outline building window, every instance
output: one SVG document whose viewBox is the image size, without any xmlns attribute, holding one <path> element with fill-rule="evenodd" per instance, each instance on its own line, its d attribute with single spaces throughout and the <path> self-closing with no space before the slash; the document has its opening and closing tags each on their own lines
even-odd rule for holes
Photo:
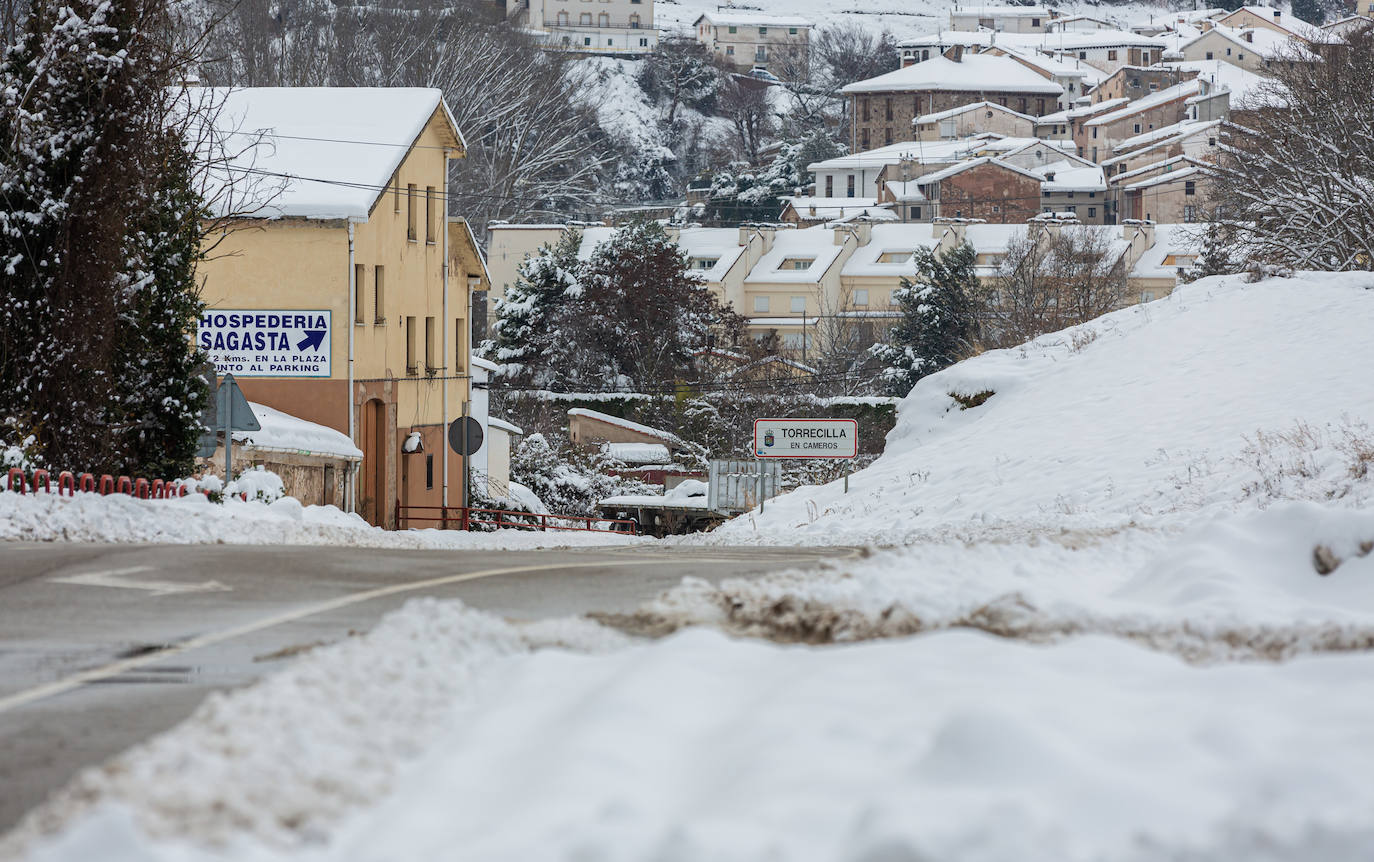
<svg viewBox="0 0 1374 862">
<path fill-rule="evenodd" d="M 404 317 L 405 329 L 406 359 L 406 376 L 418 376 L 418 366 L 416 348 L 416 319 L 413 315 Z"/>
<path fill-rule="evenodd" d="M 639 14 L 632 14 L 629 19 L 631 29 L 640 29 L 641 25 L 641 20 Z"/>
<path fill-rule="evenodd" d="M 1115 50 L 1108 50 L 1108 60 L 1113 61 L 1117 60 L 1118 52 Z"/>
<path fill-rule="evenodd" d="M 1206 60 L 1214 60 L 1214 53 L 1211 51 L 1207 51 L 1205 57 Z"/>
<path fill-rule="evenodd" d="M 366 266 L 361 264 L 355 264 L 354 271 L 354 278 L 355 324 L 360 325 L 365 324 L 365 280 Z"/>
<path fill-rule="evenodd" d="M 1184 219 L 1185 223 L 1193 223 L 1196 219 L 1196 207 L 1193 205 L 1185 205 L 1184 210 Z"/>
<path fill-rule="evenodd" d="M 641 37 L 638 44 L 642 47 L 648 47 L 648 37 Z"/>
<path fill-rule="evenodd" d="M 384 266 L 379 265 L 374 267 L 374 324 L 379 325 L 386 323 L 385 310 L 385 270 Z"/>
<path fill-rule="evenodd" d="M 755 61 L 759 63 L 763 63 L 767 61 L 767 51 L 766 46 L 760 45 L 756 47 Z"/>
<path fill-rule="evenodd" d="M 787 258 L 780 264 L 779 270 L 804 271 L 809 269 L 814 262 L 814 258 L 801 258 Z"/>
<path fill-rule="evenodd" d="M 558 12 L 557 21 L 558 25 L 566 26 L 570 24 L 570 19 L 569 14 L 566 10 Z"/>
<path fill-rule="evenodd" d="M 767 35 L 767 27 L 759 27 L 758 30 L 760 36 Z"/>
<path fill-rule="evenodd" d="M 1140 302 L 1150 302 L 1154 300 L 1154 295 L 1152 291 L 1142 291 L 1140 295 Z"/>
<path fill-rule="evenodd" d="M 1080 60 L 1087 60 L 1087 51 L 1080 51 L 1078 56 Z"/>
<path fill-rule="evenodd" d="M 910 207 L 910 219 L 920 219 L 922 216 L 922 208 L 918 206 Z"/>
<path fill-rule="evenodd" d="M 610 26 L 610 21 L 608 13 L 602 11 L 598 16 L 598 26 L 602 28 L 606 28 Z"/>
<path fill-rule="evenodd" d="M 1195 181 L 1185 181 L 1185 195 L 1191 196 L 1195 195 Z"/>
<path fill-rule="evenodd" d="M 893 106 L 891 97 L 884 100 L 885 106 L 885 119 L 890 122 L 894 119 L 893 111 Z"/>
<path fill-rule="evenodd" d="M 1141 133 L 1141 124 L 1137 123 L 1133 125 L 1133 130 L 1135 134 Z"/>
<path fill-rule="evenodd" d="M 1041 27 L 1041 19 L 1037 18 L 1031 18 L 1031 25 L 1034 27 Z"/>
<path fill-rule="evenodd" d="M 736 34 L 737 32 L 737 27 L 733 26 L 729 26 L 727 31 L 731 34 Z"/>
<path fill-rule="evenodd" d="M 789 28 L 789 35 L 798 35 L 798 29 L 794 27 L 795 28 Z"/>
<path fill-rule="evenodd" d="M 861 131 L 862 148 L 867 149 L 871 146 L 870 141 L 870 130 L 864 127 Z"/>
<path fill-rule="evenodd" d="M 856 177 L 851 173 L 847 178 L 847 197 L 852 198 L 856 196 Z"/>
<path fill-rule="evenodd" d="M 426 243 L 432 245 L 436 243 L 435 220 L 435 202 L 437 197 L 436 190 L 432 185 L 426 188 Z"/>
<path fill-rule="evenodd" d="M 765 296 L 755 296 L 753 307 L 755 312 L 769 312 L 769 297 Z"/>
<path fill-rule="evenodd" d="M 884 144 L 889 147 L 893 142 L 893 131 L 891 127 L 886 127 L 884 135 Z"/>
<path fill-rule="evenodd" d="M 829 198 L 834 196 L 834 179 L 833 175 L 827 175 L 825 178 L 825 197 Z"/>
<path fill-rule="evenodd" d="M 427 453 L 426 458 L 425 476 L 426 478 L 426 489 L 431 490 L 434 486 L 433 482 L 434 478 L 434 457 L 432 453 Z"/>
<path fill-rule="evenodd" d="M 592 42 L 591 37 L 584 37 L 584 46 L 591 46 Z"/>
<path fill-rule="evenodd" d="M 862 118 L 864 122 L 870 121 L 870 100 L 866 97 L 861 100 L 861 106 Z"/>
<path fill-rule="evenodd" d="M 416 204 L 417 188 L 415 184 L 407 184 L 407 236 L 408 240 L 413 242 L 417 240 L 416 223 Z"/>
<path fill-rule="evenodd" d="M 853 296 L 853 304 L 857 307 L 867 307 L 869 303 L 869 293 L 868 289 L 855 289 Z"/>
<path fill-rule="evenodd" d="M 726 56 L 733 56 L 735 52 L 734 50 L 734 46 L 726 46 Z"/>
<path fill-rule="evenodd" d="M 439 370 L 437 354 L 438 350 L 436 326 L 436 318 L 432 316 L 425 316 L 425 359 L 426 371 L 431 374 Z"/>
<path fill-rule="evenodd" d="M 793 313 L 804 313 L 806 309 L 806 301 L 804 296 L 792 296 L 790 299 L 790 311 Z"/>
<path fill-rule="evenodd" d="M 1088 211 L 1088 215 L 1091 219 L 1096 217 L 1096 207 L 1089 207 Z"/>
</svg>

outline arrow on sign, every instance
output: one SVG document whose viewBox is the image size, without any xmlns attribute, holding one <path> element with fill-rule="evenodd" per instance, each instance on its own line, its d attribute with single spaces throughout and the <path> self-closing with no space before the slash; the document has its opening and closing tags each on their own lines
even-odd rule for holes
<svg viewBox="0 0 1374 862">
<path fill-rule="evenodd" d="M 154 580 L 137 580 L 127 576 L 152 570 L 144 565 L 124 569 L 86 573 L 50 579 L 53 583 L 57 583 L 141 590 L 149 592 L 153 596 L 201 592 L 230 591 L 231 588 L 216 581 L 209 581 L 196 584 Z"/>
<path fill-rule="evenodd" d="M 306 330 L 306 336 L 297 346 L 297 351 L 304 351 L 308 347 L 318 351 L 328 330 Z"/>
</svg>

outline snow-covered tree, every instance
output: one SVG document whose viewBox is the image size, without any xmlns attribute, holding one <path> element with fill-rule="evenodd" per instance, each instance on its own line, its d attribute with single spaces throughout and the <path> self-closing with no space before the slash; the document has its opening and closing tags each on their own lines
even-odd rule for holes
<svg viewBox="0 0 1374 862">
<path fill-rule="evenodd" d="M 1200 252 L 1192 267 L 1184 274 L 1184 281 L 1191 282 L 1209 276 L 1229 274 L 1237 272 L 1245 267 L 1236 258 L 1233 247 L 1234 240 L 1229 236 L 1229 232 L 1221 225 L 1211 223 L 1200 233 Z"/>
<path fill-rule="evenodd" d="M 1315 62 L 1307 48 L 1290 47 L 1291 55 L 1271 63 L 1266 72 L 1273 80 L 1248 94 L 1244 124 L 1228 123 L 1221 134 L 1223 156 L 1211 172 L 1209 199 L 1215 210 L 1212 217 L 1231 233 L 1249 258 L 1260 263 L 1300 269 L 1345 270 L 1374 270 L 1374 99 L 1369 98 L 1369 82 L 1374 79 L 1374 33 L 1367 29 L 1349 34 L 1346 46 L 1329 46 Z"/>
<path fill-rule="evenodd" d="M 179 374 L 190 351 L 185 312 L 168 313 L 170 306 L 196 307 L 194 283 L 185 268 L 184 243 L 167 235 L 168 217 L 198 227 L 199 208 L 189 197 L 189 159 L 169 114 L 169 90 L 188 60 L 172 48 L 167 0 L 33 0 L 19 37 L 0 60 L 0 230 L 0 268 L 5 286 L 0 302 L 0 435 L 11 441 L 34 437 L 41 460 L 68 468 L 112 471 L 158 469 L 167 462 L 147 459 L 152 439 L 185 436 L 188 409 L 196 404 L 194 385 L 151 378 Z M 173 327 L 140 344 L 150 354 L 125 356 L 127 326 Z"/>
<path fill-rule="evenodd" d="M 904 279 L 893 295 L 900 305 L 904 317 L 892 328 L 890 343 L 876 346 L 873 355 L 884 364 L 882 379 L 893 395 L 905 396 L 919 379 L 948 367 L 972 355 L 976 350 L 979 328 L 980 288 L 975 269 L 976 253 L 971 245 L 965 244 L 942 254 L 925 248 L 918 248 L 915 254 L 917 272 L 914 280 Z"/>
<path fill-rule="evenodd" d="M 645 60 L 638 77 L 639 84 L 648 96 L 664 105 L 664 122 L 671 127 L 679 109 L 684 106 L 700 109 L 707 109 L 713 106 L 722 74 L 713 64 L 703 45 L 694 38 L 684 37 L 665 37 L 659 43 L 652 54 Z"/>
<path fill-rule="evenodd" d="M 667 386 L 692 375 L 692 351 L 705 344 L 714 332 L 723 344 L 738 337 L 742 320 L 721 305 L 689 267 L 684 253 L 656 222 L 636 222 L 619 229 L 584 261 L 577 260 L 581 237 L 571 232 L 556 246 L 529 260 L 522 268 L 520 280 L 496 306 L 495 339 L 483 348 L 487 355 L 505 367 L 504 375 L 539 387 L 570 391 L 628 391 Z"/>
</svg>

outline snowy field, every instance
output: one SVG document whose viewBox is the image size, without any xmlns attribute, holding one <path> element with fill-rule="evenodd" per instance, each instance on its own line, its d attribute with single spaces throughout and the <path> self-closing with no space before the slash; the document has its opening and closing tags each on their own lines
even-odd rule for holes
<svg viewBox="0 0 1374 862">
<path fill-rule="evenodd" d="M 490 533 L 465 533 L 453 530 L 417 529 L 392 533 L 373 526 L 356 514 L 346 513 L 333 506 L 303 506 L 297 499 L 286 496 L 269 503 L 228 499 L 222 504 L 211 503 L 199 493 L 168 500 L 143 500 L 121 495 L 102 497 L 87 493 L 69 497 L 44 494 L 28 495 L 0 492 L 0 560 L 4 553 L 3 541 L 65 541 L 139 543 L 199 544 L 227 543 L 240 544 L 319 545 L 407 549 L 527 549 L 578 546 L 620 545 L 651 540 L 605 533 L 501 530 Z"/>
<path fill-rule="evenodd" d="M 1374 433 L 1374 275 L 1206 279 L 1161 300 L 1007 351 L 989 352 L 922 381 L 902 404 L 884 455 L 849 484 L 800 489 L 694 543 L 866 545 L 863 554 L 825 569 L 722 584 L 688 581 L 625 618 L 513 625 L 450 602 L 415 600 L 367 635 L 311 653 L 260 686 L 210 699 L 187 723 L 81 777 L 0 843 L 0 854 L 33 860 L 352 862 L 454 857 L 490 860 L 837 860 L 845 862 L 1166 860 L 1336 862 L 1374 859 Z"/>
</svg>

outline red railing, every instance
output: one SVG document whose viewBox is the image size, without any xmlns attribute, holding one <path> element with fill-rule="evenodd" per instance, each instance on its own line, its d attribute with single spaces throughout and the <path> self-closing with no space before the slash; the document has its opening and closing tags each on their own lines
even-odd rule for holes
<svg viewBox="0 0 1374 862">
<path fill-rule="evenodd" d="M 138 497 L 142 499 L 163 499 L 187 496 L 187 488 L 173 480 L 156 479 L 151 482 L 145 478 L 115 477 L 103 475 L 98 479 L 91 473 L 74 474 L 69 471 L 63 471 L 58 475 L 57 492 L 58 496 L 74 496 L 78 490 L 84 493 L 97 493 L 101 495 L 122 494 Z M 53 494 L 50 472 L 43 469 L 34 470 L 30 478 L 22 468 L 16 467 L 8 470 L 6 480 L 8 490 L 19 493 L 39 493 L 40 487 L 44 493 Z"/>
<path fill-rule="evenodd" d="M 539 531 L 569 531 L 637 534 L 637 523 L 631 520 L 617 520 L 598 517 L 532 513 L 504 510 L 463 507 L 427 506 L 403 506 L 398 503 L 396 507 L 397 529 L 406 529 L 414 522 L 438 525 L 440 529 L 470 530 L 476 528 L 516 529 Z"/>
</svg>

